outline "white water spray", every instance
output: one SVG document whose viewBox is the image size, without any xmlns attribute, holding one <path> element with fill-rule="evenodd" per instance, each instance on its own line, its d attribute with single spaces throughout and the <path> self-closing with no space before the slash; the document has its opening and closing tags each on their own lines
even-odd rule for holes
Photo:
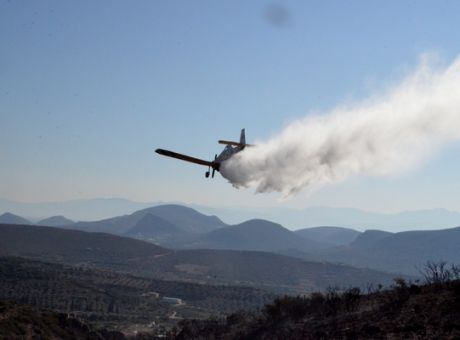
<svg viewBox="0 0 460 340">
<path fill-rule="evenodd" d="M 338 107 L 328 113 L 308 117 L 290 124 L 278 135 L 253 147 L 247 148 L 222 164 L 220 171 L 235 187 L 246 187 L 255 186 L 257 192 L 280 192 L 287 196 L 296 193 L 305 188 L 315 188 L 324 184 L 342 181 L 353 175 L 386 175 L 398 173 L 414 166 L 444 143 L 460 137 L 460 57 L 450 65 L 442 69 L 433 69 L 426 62 L 422 62 L 415 72 L 384 94 L 347 107 Z"/>
</svg>

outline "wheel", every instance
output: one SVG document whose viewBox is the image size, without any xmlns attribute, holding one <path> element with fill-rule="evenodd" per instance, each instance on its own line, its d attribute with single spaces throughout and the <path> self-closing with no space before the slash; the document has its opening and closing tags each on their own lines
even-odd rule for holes
<svg viewBox="0 0 460 340">
<path fill-rule="evenodd" d="M 205 174 L 205 177 L 208 178 L 210 174 L 210 173 L 208 170 Z"/>
</svg>

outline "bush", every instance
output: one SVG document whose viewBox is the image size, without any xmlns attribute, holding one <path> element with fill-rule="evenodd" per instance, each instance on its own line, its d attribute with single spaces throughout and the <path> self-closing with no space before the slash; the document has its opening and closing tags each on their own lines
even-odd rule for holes
<svg viewBox="0 0 460 340">
<path fill-rule="evenodd" d="M 452 264 L 450 268 L 447 267 L 447 263 L 443 261 L 438 262 L 434 262 L 428 261 L 425 265 L 421 272 L 421 273 L 424 278 L 426 284 L 432 285 L 441 284 L 449 282 L 453 280 L 460 279 L 460 267 Z"/>
</svg>

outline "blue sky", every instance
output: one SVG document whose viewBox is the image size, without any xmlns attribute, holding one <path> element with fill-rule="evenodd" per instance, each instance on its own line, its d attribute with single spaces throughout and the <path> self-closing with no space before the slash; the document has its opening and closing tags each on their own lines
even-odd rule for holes
<svg viewBox="0 0 460 340">
<path fill-rule="evenodd" d="M 447 63 L 459 54 L 460 31 L 459 26 L 460 1 L 287 1 L 279 2 L 253 1 L 74 1 L 0 1 L 0 198 L 33 202 L 102 197 L 122 197 L 140 201 L 172 201 L 223 206 L 235 205 L 304 207 L 316 205 L 345 206 L 377 211 L 389 211 L 440 207 L 460 211 L 459 144 L 451 144 L 415 170 L 397 177 L 359 177 L 284 201 L 277 194 L 255 195 L 252 189 L 235 190 L 222 177 L 206 181 L 202 167 L 159 157 L 152 150 L 162 147 L 208 159 L 221 150 L 216 140 L 238 138 L 240 128 L 246 127 L 248 141 L 267 139 L 290 122 L 313 112 L 324 112 L 341 104 L 365 98 L 397 82 L 413 70 L 422 54 L 435 53 Z M 269 19 L 269 13 L 278 10 L 285 20 L 278 25 Z"/>
</svg>

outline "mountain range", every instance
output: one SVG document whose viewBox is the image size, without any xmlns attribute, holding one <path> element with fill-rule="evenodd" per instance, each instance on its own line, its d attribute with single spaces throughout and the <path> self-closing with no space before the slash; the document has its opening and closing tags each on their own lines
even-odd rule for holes
<svg viewBox="0 0 460 340">
<path fill-rule="evenodd" d="M 443 209 L 430 209 L 405 211 L 394 213 L 376 213 L 353 208 L 333 207 L 309 207 L 302 209 L 296 209 L 280 207 L 215 207 L 177 202 L 173 204 L 185 205 L 198 210 L 206 214 L 219 216 L 226 224 L 238 224 L 251 219 L 264 219 L 279 223 L 291 230 L 309 227 L 326 226 L 341 226 L 360 230 L 371 229 L 381 229 L 389 231 L 432 229 L 450 228 L 460 225 L 460 213 Z M 106 198 L 102 199 L 86 199 L 59 202 L 37 203 L 26 203 L 3 199 L 0 199 L 0 212 L 9 212 L 26 217 L 30 220 L 35 221 L 51 216 L 62 215 L 73 220 L 86 221 L 99 220 L 132 213 L 138 210 L 165 204 L 160 202 L 137 202 L 125 199 L 115 198 Z"/>
<path fill-rule="evenodd" d="M 349 228 L 327 226 L 323 227 L 308 228 L 292 231 L 279 224 L 267 220 L 253 219 L 234 225 L 228 225 L 216 216 L 203 214 L 191 208 L 179 205 L 169 204 L 142 209 L 130 214 L 91 222 L 79 222 L 67 224 L 68 220 L 62 217 L 55 217 L 47 221 L 67 223 L 59 228 L 72 229 L 93 232 L 101 232 L 143 240 L 164 248 L 180 250 L 193 249 L 203 249 L 272 252 L 311 261 L 327 261 L 333 263 L 341 263 L 362 268 L 369 268 L 418 276 L 419 269 L 428 261 L 443 261 L 456 264 L 460 263 L 460 228 L 398 232 L 394 233 L 380 230 L 368 230 L 362 232 Z M 22 218 L 9 214 L 5 214 L 0 217 L 7 220 L 9 224 L 21 224 Z"/>
</svg>

